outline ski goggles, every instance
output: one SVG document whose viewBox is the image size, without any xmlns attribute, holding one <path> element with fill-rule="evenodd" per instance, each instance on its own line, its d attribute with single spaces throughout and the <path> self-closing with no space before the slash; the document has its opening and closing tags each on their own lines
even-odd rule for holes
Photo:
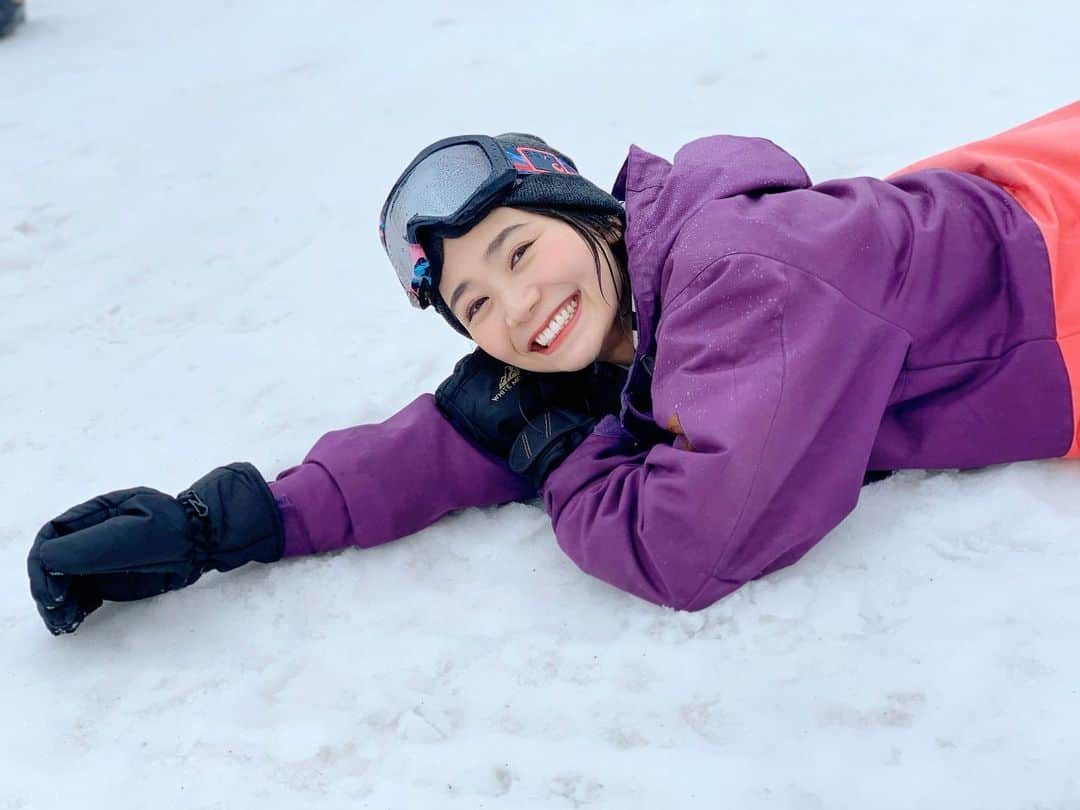
<svg viewBox="0 0 1080 810">
<path fill-rule="evenodd" d="M 409 165 L 391 189 L 380 216 L 380 240 L 413 307 L 424 309 L 430 305 L 437 280 L 433 279 L 431 263 L 421 243 L 421 233 L 434 229 L 444 233 L 466 230 L 497 205 L 524 176 L 540 173 L 577 174 L 577 169 L 569 159 L 552 151 L 487 136 L 473 135 L 443 139 L 424 149 Z"/>
</svg>

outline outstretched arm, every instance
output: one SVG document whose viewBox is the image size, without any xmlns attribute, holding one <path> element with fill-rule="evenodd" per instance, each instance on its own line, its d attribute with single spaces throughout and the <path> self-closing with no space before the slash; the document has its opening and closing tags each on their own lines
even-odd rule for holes
<svg viewBox="0 0 1080 810">
<path fill-rule="evenodd" d="M 218 468 L 175 497 L 144 487 L 108 493 L 76 506 L 48 522 L 38 534 L 27 558 L 32 595 L 47 628 L 55 634 L 73 632 L 103 601 L 130 601 L 189 586 L 208 570 L 226 571 L 252 561 L 273 562 L 285 555 L 312 553 L 351 544 L 370 546 L 415 532 L 453 509 L 494 504 L 535 495 L 533 486 L 509 472 L 502 461 L 490 458 L 467 443 L 440 415 L 431 396 L 421 397 L 386 422 L 331 432 L 318 441 L 303 463 L 286 471 L 270 486 L 253 466 L 242 462 Z"/>
<path fill-rule="evenodd" d="M 317 553 L 352 545 L 370 547 L 414 533 L 454 510 L 469 507 L 489 506 L 536 496 L 533 487 L 522 478 L 510 472 L 502 460 L 481 451 L 464 439 L 439 412 L 431 394 L 421 396 L 383 423 L 357 426 L 331 432 L 319 439 L 300 465 L 284 470 L 270 486 L 282 516 L 285 529 L 285 556 Z"/>
</svg>

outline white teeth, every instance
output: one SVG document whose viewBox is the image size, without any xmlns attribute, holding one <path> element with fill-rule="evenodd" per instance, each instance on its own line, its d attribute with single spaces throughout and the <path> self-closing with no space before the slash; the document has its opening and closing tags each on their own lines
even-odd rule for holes
<svg viewBox="0 0 1080 810">
<path fill-rule="evenodd" d="M 576 310 L 578 303 L 576 297 L 557 313 L 552 319 L 548 326 L 537 336 L 536 341 L 539 345 L 545 347 L 549 346 L 554 339 L 573 315 Z"/>
</svg>

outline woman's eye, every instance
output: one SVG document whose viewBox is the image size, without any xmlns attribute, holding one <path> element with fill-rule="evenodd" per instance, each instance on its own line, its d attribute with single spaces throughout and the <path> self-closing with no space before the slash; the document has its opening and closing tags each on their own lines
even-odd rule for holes
<svg viewBox="0 0 1080 810">
<path fill-rule="evenodd" d="M 481 297 L 470 303 L 465 313 L 467 322 L 472 320 L 476 313 L 478 312 L 484 301 L 486 301 L 486 297 Z"/>
<path fill-rule="evenodd" d="M 530 242 L 518 247 L 511 256 L 510 264 L 511 268 L 515 267 L 516 265 L 521 259 L 532 243 Z"/>
<path fill-rule="evenodd" d="M 471 321 L 480 310 L 487 299 L 486 297 L 480 297 L 469 304 L 465 311 L 464 316 L 467 323 Z M 520 246 L 513 251 L 510 258 L 510 267 L 514 268 L 521 259 L 522 259 L 532 243 L 531 242 Z"/>
</svg>

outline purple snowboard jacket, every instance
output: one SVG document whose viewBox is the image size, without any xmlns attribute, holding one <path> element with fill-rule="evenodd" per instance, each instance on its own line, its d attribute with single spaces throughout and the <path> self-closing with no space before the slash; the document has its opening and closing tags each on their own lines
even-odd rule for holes
<svg viewBox="0 0 1080 810">
<path fill-rule="evenodd" d="M 688 611 L 704 608 L 750 580 L 796 561 L 853 510 L 866 469 L 963 468 L 1065 454 L 1073 437 L 1068 374 L 1056 343 L 1048 255 L 1036 224 L 1006 192 L 977 176 L 942 170 L 917 172 L 887 181 L 864 177 L 812 185 L 800 163 L 768 140 L 718 136 L 691 142 L 671 162 L 632 147 L 613 192 L 626 202 L 628 266 L 638 323 L 638 345 L 618 417 L 608 416 L 549 478 L 541 494 L 560 547 L 586 572 L 650 601 Z M 425 394 L 382 424 L 353 427 L 324 435 L 305 458 L 271 484 L 285 522 L 287 556 L 382 543 L 418 531 L 452 510 L 531 498 L 529 485 L 460 437 Z"/>
</svg>

